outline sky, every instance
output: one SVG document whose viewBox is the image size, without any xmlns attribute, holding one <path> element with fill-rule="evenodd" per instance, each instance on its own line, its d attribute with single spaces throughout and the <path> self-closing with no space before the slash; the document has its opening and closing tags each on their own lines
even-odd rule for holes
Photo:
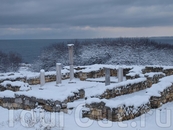
<svg viewBox="0 0 173 130">
<path fill-rule="evenodd" d="M 0 0 L 0 39 L 66 39 L 70 39 L 93 38 L 104 38 L 127 37 L 142 37 L 165 36 L 173 36 L 173 0 Z"/>
</svg>

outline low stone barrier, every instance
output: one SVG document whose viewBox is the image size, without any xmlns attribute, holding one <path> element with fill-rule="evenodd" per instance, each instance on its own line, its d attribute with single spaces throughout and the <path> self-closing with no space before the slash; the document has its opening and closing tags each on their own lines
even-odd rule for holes
<svg viewBox="0 0 173 130">
<path fill-rule="evenodd" d="M 118 71 L 116 70 L 118 70 L 115 66 L 107 65 L 98 65 L 98 66 L 96 65 L 98 67 L 94 67 L 96 66 L 94 65 L 92 66 L 86 66 L 88 67 L 81 66 L 81 67 L 79 66 L 75 68 L 76 71 L 74 75 L 75 75 L 75 78 L 78 78 L 83 81 L 87 79 L 88 78 L 95 78 L 104 77 L 105 75 L 104 67 L 110 68 L 110 76 L 117 76 Z M 129 73 L 129 71 L 133 68 L 131 67 L 125 68 L 124 66 L 123 70 L 123 74 L 124 76 Z M 94 69 L 96 68 L 97 68 L 98 69 Z"/>
<path fill-rule="evenodd" d="M 29 78 L 25 80 L 27 81 L 24 81 L 31 85 L 35 85 L 40 84 L 40 78 L 38 77 L 34 78 Z M 56 81 L 56 75 L 54 74 L 55 75 L 51 74 L 53 75 L 45 75 L 45 82 L 51 82 Z M 70 79 L 69 74 L 65 74 L 67 75 L 62 75 L 62 80 L 69 79 L 69 77 Z"/>
<path fill-rule="evenodd" d="M 145 78 L 137 78 L 139 79 L 129 80 L 125 81 L 121 83 L 116 83 L 118 84 L 114 85 L 116 87 L 113 87 L 113 84 L 112 87 L 110 87 L 108 86 L 106 90 L 105 92 L 104 90 L 104 93 L 100 95 L 95 96 L 98 97 L 102 99 L 104 98 L 108 99 L 113 98 L 117 96 L 128 94 L 138 91 L 142 90 L 147 88 L 147 79 Z"/>
<path fill-rule="evenodd" d="M 165 77 L 161 79 L 159 83 L 155 84 L 153 84 L 151 88 L 148 89 L 146 94 L 145 95 L 137 96 L 124 100 L 126 101 L 121 101 L 118 103 L 115 101 L 111 101 L 111 102 L 105 99 L 100 99 L 90 98 L 88 102 L 87 100 L 86 103 L 85 107 L 89 108 L 89 110 L 83 110 L 83 117 L 86 117 L 97 120 L 107 119 L 111 121 L 121 121 L 126 120 L 133 119 L 147 112 L 151 109 L 157 108 L 161 106 L 161 105 L 171 101 L 173 101 L 173 76 L 169 76 L 171 77 Z"/>
<path fill-rule="evenodd" d="M 163 67 L 159 66 L 146 66 L 145 69 L 142 70 L 143 73 L 156 72 L 163 72 Z"/>
<path fill-rule="evenodd" d="M 67 104 L 68 102 L 72 102 L 76 100 L 81 99 L 85 97 L 85 91 L 82 89 L 81 89 L 77 91 L 79 92 L 74 92 L 74 95 L 72 96 L 66 97 L 68 98 L 63 101 L 62 102 L 57 100 L 56 101 L 52 100 L 41 99 L 34 97 L 29 97 L 25 95 L 21 95 L 15 94 L 14 97 L 1 97 L 0 100 L 0 106 L 5 107 L 3 108 L 14 109 L 21 109 L 28 110 L 36 108 L 38 106 L 42 106 L 46 111 L 55 112 L 61 112 L 59 111 L 67 108 Z"/>
<path fill-rule="evenodd" d="M 40 76 L 39 78 L 40 74 L 38 73 L 36 74 L 34 74 L 30 76 L 22 76 L 10 75 L 5 78 L 0 79 L 0 83 L 1 83 L 8 80 L 9 81 L 14 81 L 12 82 L 17 81 L 21 81 L 29 84 L 30 85 L 35 85 L 40 84 Z M 56 81 L 56 72 L 52 73 L 53 72 L 46 72 L 45 75 L 45 82 L 49 82 Z M 69 73 L 65 73 L 65 75 L 63 72 L 62 76 L 62 80 L 68 79 L 70 78 Z"/>
<path fill-rule="evenodd" d="M 172 76 L 168 76 L 161 79 L 160 78 L 160 82 L 156 84 L 153 84 L 151 88 L 147 90 L 147 95 L 148 93 L 151 97 L 150 99 L 151 107 L 152 108 L 157 108 L 161 106 L 161 105 L 171 101 L 173 101 L 173 74 Z M 156 91 L 158 92 L 155 92 Z"/>
<path fill-rule="evenodd" d="M 160 81 L 158 80 L 166 76 L 165 73 L 159 72 L 151 72 L 149 73 L 145 73 L 144 75 L 147 79 L 147 86 L 148 88 L 152 86 L 152 85 L 157 83 Z"/>
<path fill-rule="evenodd" d="M 130 74 L 126 74 L 126 80 L 133 79 L 140 78 L 140 75 L 135 73 L 128 73 Z"/>
<path fill-rule="evenodd" d="M 21 91 L 27 91 L 31 89 L 31 88 L 28 83 L 26 83 L 19 81 L 13 81 L 15 82 L 9 81 L 2 81 L 4 82 L 0 83 L 0 91 L 10 90 L 14 92 Z"/>
<path fill-rule="evenodd" d="M 151 96 L 150 101 L 151 107 L 152 109 L 159 108 L 161 106 L 163 105 L 161 104 L 165 104 L 165 103 L 173 101 L 173 85 L 171 85 L 171 86 L 165 89 L 161 92 L 160 91 L 161 96 Z"/>
<path fill-rule="evenodd" d="M 93 95 L 93 97 L 97 97 L 102 99 L 105 98 L 107 99 L 114 98 L 117 96 L 119 96 L 132 93 L 135 92 L 146 89 L 146 88 L 150 88 L 152 85 L 153 84 L 158 83 L 160 78 L 161 78 L 165 76 L 165 74 L 161 72 L 156 72 L 158 73 L 147 73 L 146 72 L 145 77 L 141 78 L 138 78 L 129 80 L 119 83 L 118 83 L 114 85 L 107 86 L 105 90 L 102 94 L 98 95 Z"/>
<path fill-rule="evenodd" d="M 166 68 L 168 69 L 164 69 L 163 72 L 164 74 L 165 72 L 166 76 L 168 76 L 173 75 L 173 68 Z"/>
<path fill-rule="evenodd" d="M 117 104 L 116 102 L 112 101 L 102 101 L 98 102 L 88 103 L 88 101 L 86 101 L 86 105 L 85 106 L 90 109 L 87 111 L 85 110 L 81 113 L 83 113 L 83 118 L 87 117 L 91 119 L 98 120 L 107 119 L 111 121 L 121 121 L 133 119 L 149 111 L 150 109 L 150 105 L 148 97 L 145 99 L 143 100 L 141 97 L 143 96 L 137 96 L 131 99 L 130 98 L 131 102 L 137 99 L 133 99 L 135 98 L 142 99 L 142 102 L 140 101 L 139 100 L 137 105 L 131 105 L 123 104 L 123 101 L 122 104 Z M 129 102 L 129 100 L 128 100 L 124 102 Z M 141 102 L 141 104 L 138 103 Z M 146 103 L 143 103 L 144 102 Z"/>
</svg>

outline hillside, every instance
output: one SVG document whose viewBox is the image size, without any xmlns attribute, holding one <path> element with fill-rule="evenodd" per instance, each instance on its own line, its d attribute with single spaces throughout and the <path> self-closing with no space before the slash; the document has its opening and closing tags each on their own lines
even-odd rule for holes
<svg viewBox="0 0 173 130">
<path fill-rule="evenodd" d="M 68 43 L 70 44 L 74 44 L 74 64 L 77 65 L 81 65 L 102 64 L 133 65 L 173 65 L 173 59 L 172 61 L 173 51 L 173 45 L 168 44 L 164 44 L 158 43 L 147 38 L 120 38 L 118 39 L 97 39 L 81 41 L 72 41 Z M 41 56 L 35 62 L 32 67 L 33 70 L 38 71 L 41 69 L 50 70 L 54 69 L 55 63 L 59 62 L 63 64 L 64 65 L 68 65 L 68 49 L 66 44 L 64 43 L 57 43 L 59 44 L 54 44 L 43 49 Z"/>
</svg>

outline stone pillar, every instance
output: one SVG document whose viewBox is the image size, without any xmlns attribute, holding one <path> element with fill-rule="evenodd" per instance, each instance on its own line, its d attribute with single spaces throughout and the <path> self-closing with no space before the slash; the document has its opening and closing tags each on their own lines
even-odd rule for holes
<svg viewBox="0 0 173 130">
<path fill-rule="evenodd" d="M 74 72 L 73 63 L 73 48 L 74 44 L 68 44 L 69 52 L 69 58 L 70 72 L 70 81 L 73 80 L 74 76 Z"/>
<path fill-rule="evenodd" d="M 44 86 L 45 82 L 45 70 L 41 69 L 43 70 L 40 70 L 40 85 L 41 87 Z"/>
<path fill-rule="evenodd" d="M 118 70 L 118 82 L 122 82 L 123 80 L 123 68 L 120 67 Z"/>
<path fill-rule="evenodd" d="M 56 85 L 61 84 L 62 80 L 61 81 L 62 76 L 61 71 L 61 63 L 56 63 L 56 84 L 58 84 Z"/>
<path fill-rule="evenodd" d="M 110 85 L 110 69 L 108 68 L 104 68 L 105 72 L 105 86 Z"/>
</svg>

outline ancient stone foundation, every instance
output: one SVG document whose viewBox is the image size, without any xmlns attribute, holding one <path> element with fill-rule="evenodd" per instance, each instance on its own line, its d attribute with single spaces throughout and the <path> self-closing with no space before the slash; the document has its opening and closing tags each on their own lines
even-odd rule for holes
<svg viewBox="0 0 173 130">
<path fill-rule="evenodd" d="M 139 116 L 149 111 L 150 109 L 150 103 L 142 104 L 142 105 L 137 107 L 131 106 L 126 106 L 125 104 L 121 106 L 115 108 L 111 108 L 107 106 L 106 107 L 104 102 L 101 102 L 99 103 L 86 104 L 86 108 L 87 107 L 91 110 L 89 111 L 83 111 L 83 117 L 87 117 L 91 119 L 98 120 L 107 119 L 111 121 L 122 121 L 131 119 L 135 119 L 134 118 Z"/>
<path fill-rule="evenodd" d="M 100 68 L 99 70 L 95 71 L 86 72 L 80 71 L 75 73 L 75 78 L 78 78 L 82 81 L 86 80 L 88 78 L 95 78 L 104 77 L 105 75 L 105 73 L 104 68 Z M 110 76 L 117 76 L 118 69 L 117 71 L 117 69 L 110 69 Z M 123 76 L 127 76 L 125 75 L 128 74 L 131 69 L 132 68 L 124 68 L 123 71 Z M 80 70 L 81 70 L 83 69 L 77 68 Z"/>
<path fill-rule="evenodd" d="M 55 112 L 59 112 L 59 111 L 67 108 L 67 104 L 68 102 L 72 102 L 76 100 L 81 99 L 85 97 L 85 91 L 82 89 L 81 89 L 77 91 L 79 92 L 74 92 L 74 95 L 72 96 L 66 97 L 68 98 L 63 101 L 61 101 L 55 100 L 57 101 L 52 100 L 40 99 L 35 97 L 31 97 L 24 95 L 19 95 L 15 94 L 13 98 L 6 97 L 0 98 L 0 106 L 5 107 L 3 108 L 14 109 L 21 109 L 28 110 L 36 108 L 38 106 L 42 106 L 46 111 Z"/>
<path fill-rule="evenodd" d="M 128 106 L 125 104 L 120 104 L 120 105 L 116 107 L 112 107 L 106 106 L 106 103 L 102 101 L 98 102 L 95 102 L 90 104 L 86 104 L 86 107 L 90 109 L 88 110 L 84 110 L 83 113 L 83 117 L 87 117 L 91 119 L 98 120 L 107 119 L 111 121 L 122 121 L 126 120 L 133 119 L 147 112 L 152 109 L 160 107 L 161 105 L 166 103 L 169 102 L 173 101 L 173 84 L 169 87 L 168 87 L 161 92 L 160 91 L 160 96 L 145 96 L 142 98 L 148 98 L 148 102 L 144 104 L 142 104 L 138 106 L 133 106 L 135 105 Z"/>
<path fill-rule="evenodd" d="M 123 83 L 119 83 L 114 87 L 113 87 L 106 89 L 106 91 L 100 95 L 96 95 L 92 97 L 95 97 L 102 99 L 104 98 L 106 99 L 115 98 L 115 97 L 123 95 L 128 94 L 149 88 L 153 85 L 152 84 L 158 83 L 160 78 L 164 77 L 165 76 L 164 74 L 160 74 L 156 73 L 156 74 L 151 75 L 153 76 L 147 76 L 146 74 L 146 78 L 140 78 L 132 79 L 128 81 L 124 81 Z M 134 82 L 136 83 L 133 83 Z"/>
</svg>

